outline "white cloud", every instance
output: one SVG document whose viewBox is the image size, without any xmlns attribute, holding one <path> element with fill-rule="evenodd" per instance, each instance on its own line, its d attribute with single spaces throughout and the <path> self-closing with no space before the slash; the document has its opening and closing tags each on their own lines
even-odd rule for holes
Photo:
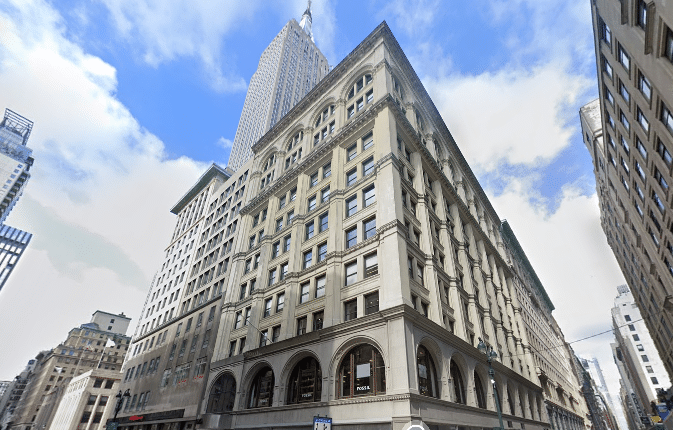
<svg viewBox="0 0 673 430">
<path fill-rule="evenodd" d="M 442 5 L 440 0 L 396 0 L 388 2 L 381 8 L 377 16 L 382 20 L 387 19 L 392 19 L 396 27 L 400 28 L 410 35 L 417 35 L 425 33 L 432 25 Z"/>
<path fill-rule="evenodd" d="M 576 123 L 575 111 L 567 109 L 576 104 L 579 96 L 591 85 L 588 78 L 567 73 L 563 64 L 549 63 L 531 70 L 521 69 L 505 69 L 492 73 L 484 73 L 476 76 L 464 75 L 450 75 L 445 77 L 424 79 L 424 84 L 465 156 L 474 170 L 494 171 L 503 163 L 533 166 L 547 163 L 555 157 L 567 146 L 577 129 L 568 122 Z M 571 111 L 573 116 L 567 117 Z"/>
<path fill-rule="evenodd" d="M 230 150 L 231 149 L 233 145 L 233 141 L 229 139 L 222 137 L 220 137 L 216 143 L 217 146 L 221 148 L 226 150 Z"/>
<path fill-rule="evenodd" d="M 234 74 L 232 65 L 227 63 L 223 50 L 224 35 L 240 26 L 249 24 L 260 5 L 259 1 L 255 0 L 240 2 L 235 1 L 217 2 L 206 0 L 183 0 L 168 2 L 157 0 L 102 0 L 110 12 L 119 32 L 132 44 L 140 44 L 143 58 L 148 64 L 156 66 L 183 56 L 200 58 L 213 89 L 223 92 L 245 90 L 245 81 Z"/>
<path fill-rule="evenodd" d="M 12 346 L 12 350 L 34 355 L 41 348 L 52 347 L 72 327 L 88 320 L 92 312 L 99 309 L 137 316 L 153 274 L 163 255 L 157 244 L 165 245 L 175 222 L 169 210 L 206 167 L 187 158 L 167 159 L 162 142 L 141 127 L 126 108 L 114 96 L 117 86 L 115 69 L 101 59 L 87 54 L 65 38 L 61 18 L 53 8 L 41 0 L 29 0 L 0 11 L 0 26 L 3 30 L 3 40 L 12 42 L 0 44 L 0 107 L 8 107 L 34 121 L 35 125 L 29 143 L 36 161 L 26 192 L 7 220 L 9 224 L 34 233 L 33 241 L 0 295 L 0 313 L 5 321 L 17 322 L 13 331 L 0 331 L 0 341 Z M 21 369 L 30 356 L 3 354 L 0 358 L 1 379 L 8 379 Z M 40 329 L 16 303 L 25 303 L 28 296 L 30 301 L 30 315 L 40 315 Z"/>
</svg>

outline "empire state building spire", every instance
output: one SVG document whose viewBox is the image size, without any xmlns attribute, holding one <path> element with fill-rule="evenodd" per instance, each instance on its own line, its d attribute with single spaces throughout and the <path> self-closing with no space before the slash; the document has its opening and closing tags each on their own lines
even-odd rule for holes
<svg viewBox="0 0 673 430">
<path fill-rule="evenodd" d="M 302 16 L 300 23 L 300 26 L 310 38 L 313 42 L 314 41 L 311 27 L 312 25 L 311 4 L 311 0 L 308 0 L 308 4 L 307 8 Z"/>
</svg>

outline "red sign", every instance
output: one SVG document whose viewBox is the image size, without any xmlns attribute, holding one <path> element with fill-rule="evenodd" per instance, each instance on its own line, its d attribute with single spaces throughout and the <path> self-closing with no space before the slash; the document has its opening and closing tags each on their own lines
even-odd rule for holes
<svg viewBox="0 0 673 430">
<path fill-rule="evenodd" d="M 129 417 L 129 420 L 132 421 L 139 421 L 144 419 L 144 416 L 137 416 L 136 415 Z"/>
</svg>

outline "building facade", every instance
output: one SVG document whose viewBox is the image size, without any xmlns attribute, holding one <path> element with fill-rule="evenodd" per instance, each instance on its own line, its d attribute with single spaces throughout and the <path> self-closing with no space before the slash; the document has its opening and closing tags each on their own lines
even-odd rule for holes
<svg viewBox="0 0 673 430">
<path fill-rule="evenodd" d="M 32 237 L 32 234 L 0 223 L 0 290 L 2 289 L 21 256 L 27 247 Z"/>
<path fill-rule="evenodd" d="M 671 384 L 665 368 L 639 310 L 627 285 L 618 286 L 619 295 L 615 298 L 615 305 L 612 309 L 612 317 L 615 336 L 617 343 L 614 352 L 620 374 L 622 386 L 628 398 L 629 409 L 626 414 L 641 416 L 636 414 L 644 413 L 645 418 L 651 414 L 650 405 L 651 400 L 657 402 L 657 389 L 669 389 Z"/>
<path fill-rule="evenodd" d="M 63 395 L 59 402 L 49 429 L 54 430 L 104 430 L 108 418 L 114 415 L 114 410 L 117 400 L 116 396 L 119 387 L 120 377 L 120 370 L 109 370 L 96 368 L 71 379 L 69 383 L 64 389 Z"/>
<path fill-rule="evenodd" d="M 131 393 L 119 415 L 119 425 L 127 430 L 169 430 L 251 428 L 311 428 L 314 415 L 331 416 L 336 428 L 401 429 L 414 425 L 429 429 L 459 429 L 496 427 L 500 408 L 506 428 L 551 429 L 582 429 L 585 412 L 577 399 L 579 388 L 567 351 L 554 357 L 542 352 L 564 340 L 551 315 L 553 307 L 508 225 L 500 220 L 389 28 L 384 22 L 252 145 L 253 155 L 235 172 L 213 164 L 171 210 L 178 218 L 161 267 L 151 286 L 124 367 L 120 390 Z M 476 349 L 480 339 L 499 353 L 491 380 L 486 356 Z M 545 369 L 550 393 L 545 397 L 538 368 Z M 548 410 L 558 413 L 550 424 Z M 545 323 L 543 334 L 531 334 Z"/>
<path fill-rule="evenodd" d="M 602 227 L 669 374 L 673 375 L 673 247 L 673 234 L 670 228 L 673 196 L 668 187 L 673 183 L 671 172 L 673 165 L 673 40 L 673 5 L 664 1 L 624 0 L 596 0 L 591 2 L 600 99 L 582 108 L 580 114 L 584 140 L 593 158 L 601 215 Z"/>
<path fill-rule="evenodd" d="M 0 401 L 0 430 L 6 430 L 13 418 L 14 412 L 22 397 L 29 380 L 33 376 L 33 371 L 37 363 L 37 359 L 30 359 L 23 371 L 12 380 L 3 397 Z"/>
<path fill-rule="evenodd" d="M 0 178 L 3 182 L 0 192 L 0 224 L 4 223 L 7 216 L 20 197 L 27 182 L 30 178 L 29 170 L 33 163 L 32 150 L 26 146 L 32 130 L 33 122 L 6 108 L 4 116 L 0 124 Z"/>
<path fill-rule="evenodd" d="M 522 334 L 525 353 L 533 357 L 535 372 L 543 389 L 545 406 L 550 421 L 554 429 L 576 429 L 589 427 L 591 423 L 587 420 L 588 408 L 582 392 L 582 385 L 573 365 L 574 354 L 567 344 L 560 328 L 552 314 L 554 307 L 543 286 L 507 221 L 502 221 L 501 230 L 508 263 L 516 275 L 513 279 L 516 293 L 515 297 L 516 303 L 515 309 L 519 309 L 521 322 L 524 328 Z"/>
<path fill-rule="evenodd" d="M 272 127 L 330 71 L 327 60 L 313 41 L 312 18 L 309 0 L 309 5 L 302 17 L 300 25 L 293 19 L 288 22 L 261 55 L 258 67 L 251 79 L 228 162 L 228 167 L 237 171 L 253 154 L 251 149 L 258 139 Z"/>
<path fill-rule="evenodd" d="M 123 314 L 112 314 L 96 310 L 90 322 L 70 330 L 66 340 L 51 350 L 42 352 L 36 358 L 37 362 L 23 394 L 15 409 L 9 428 L 19 430 L 41 430 L 50 427 L 55 413 L 68 385 L 72 379 L 90 370 L 120 371 L 131 338 L 125 335 L 130 319 Z M 113 388 L 110 382 L 108 389 Z"/>
</svg>

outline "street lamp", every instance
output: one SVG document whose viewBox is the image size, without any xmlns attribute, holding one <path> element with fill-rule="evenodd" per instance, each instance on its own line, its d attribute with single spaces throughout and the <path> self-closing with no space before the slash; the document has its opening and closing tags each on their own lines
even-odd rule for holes
<svg viewBox="0 0 673 430">
<path fill-rule="evenodd" d="M 480 337 L 479 342 L 477 347 L 480 352 L 486 355 L 489 367 L 489 375 L 493 389 L 493 393 L 497 410 L 499 422 L 498 430 L 504 430 L 503 422 L 502 418 L 502 414 L 499 401 L 495 378 L 494 377 L 494 371 L 492 365 L 492 360 L 497 359 L 498 355 L 495 351 L 491 345 L 487 346 Z"/>
<path fill-rule="evenodd" d="M 122 407 L 123 401 L 124 398 L 128 398 L 131 396 L 130 393 L 130 389 L 128 389 L 123 393 L 123 395 L 121 389 L 115 397 L 117 398 L 117 402 L 115 406 L 113 422 L 117 423 L 117 416 Z"/>
</svg>

